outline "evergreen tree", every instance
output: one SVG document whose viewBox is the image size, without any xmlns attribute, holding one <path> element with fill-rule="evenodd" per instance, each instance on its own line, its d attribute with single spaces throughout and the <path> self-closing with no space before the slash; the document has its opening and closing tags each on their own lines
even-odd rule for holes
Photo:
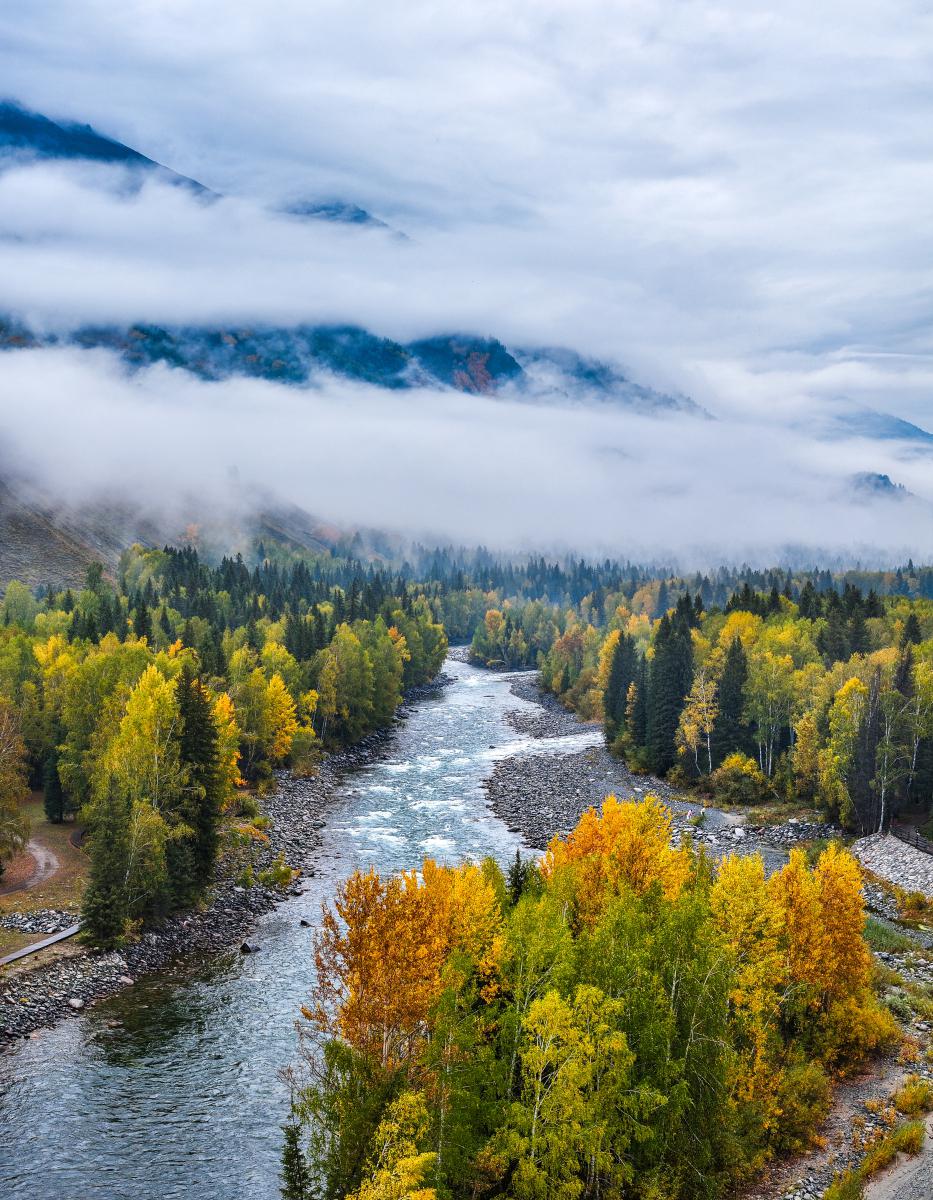
<svg viewBox="0 0 933 1200">
<path fill-rule="evenodd" d="M 43 768 L 43 779 L 44 809 L 47 819 L 52 823 L 59 824 L 63 822 L 65 813 L 65 799 L 58 771 L 58 753 L 53 749 L 46 757 Z"/>
<path fill-rule="evenodd" d="M 923 639 L 919 620 L 915 611 L 911 610 L 908 615 L 903 628 L 900 641 L 900 645 L 902 648 L 909 645 L 917 645 L 921 643 Z"/>
<path fill-rule="evenodd" d="M 615 647 L 609 669 L 604 697 L 604 724 L 607 743 L 613 742 L 622 729 L 625 718 L 629 687 L 635 678 L 637 667 L 637 654 L 634 638 L 622 633 Z"/>
<path fill-rule="evenodd" d="M 819 597 L 811 581 L 807 580 L 800 594 L 798 605 L 798 612 L 801 617 L 809 619 L 818 618 L 821 614 L 822 608 Z"/>
<path fill-rule="evenodd" d="M 634 688 L 630 688 L 626 712 L 629 735 L 634 746 L 643 748 L 647 739 L 648 679 L 647 661 L 643 656 L 639 662 Z"/>
<path fill-rule="evenodd" d="M 849 654 L 864 653 L 870 649 L 870 645 L 867 628 L 862 609 L 860 606 L 854 609 L 848 623 Z"/>
<path fill-rule="evenodd" d="M 140 600 L 135 609 L 133 625 L 135 636 L 138 638 L 145 638 L 151 642 L 152 636 L 152 626 L 150 612 L 145 602 Z"/>
<path fill-rule="evenodd" d="M 218 845 L 222 798 L 222 787 L 217 730 L 214 720 L 210 696 L 199 679 L 194 678 L 187 665 L 178 682 L 178 699 L 182 725 L 180 759 L 187 775 L 182 817 L 194 834 L 191 849 L 192 882 L 197 891 L 211 880 Z"/>
<path fill-rule="evenodd" d="M 90 842 L 90 866 L 89 881 L 82 900 L 82 916 L 86 935 L 93 944 L 103 949 L 113 948 L 123 935 L 128 917 L 124 887 L 129 859 L 129 804 L 120 794 L 112 782 L 106 795 L 97 808 L 94 827 Z"/>
<path fill-rule="evenodd" d="M 692 645 L 689 622 L 678 617 L 671 619 L 665 614 L 658 627 L 655 643 L 655 653 L 650 666 L 647 705 L 647 733 L 646 742 L 649 766 L 654 773 L 663 774 L 673 766 L 676 759 L 675 738 L 681 712 L 692 682 Z"/>
<path fill-rule="evenodd" d="M 282 1155 L 281 1180 L 281 1200 L 311 1200 L 314 1194 L 311 1176 L 306 1158 L 300 1144 L 300 1126 L 292 1121 L 283 1126 L 284 1140 Z"/>
<path fill-rule="evenodd" d="M 712 734 L 713 761 L 715 766 L 719 765 L 727 755 L 736 752 L 748 753 L 751 734 L 744 719 L 745 688 L 748 676 L 747 658 L 741 640 L 736 636 L 730 645 L 726 655 L 718 693 L 718 712 Z"/>
</svg>

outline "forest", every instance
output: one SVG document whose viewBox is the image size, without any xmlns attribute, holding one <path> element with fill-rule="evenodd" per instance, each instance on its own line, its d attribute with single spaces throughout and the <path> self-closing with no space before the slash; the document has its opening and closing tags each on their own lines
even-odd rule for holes
<svg viewBox="0 0 933 1200">
<path fill-rule="evenodd" d="M 271 786 L 277 769 L 312 772 L 321 755 L 346 747 L 390 723 L 405 691 L 436 676 L 452 641 L 469 641 L 473 658 L 489 665 L 539 667 L 543 686 L 586 719 L 602 721 L 609 746 L 632 767 L 705 792 L 721 803 L 795 802 L 818 808 L 848 829 L 873 832 L 903 810 L 929 814 L 933 788 L 933 574 L 912 564 L 884 575 L 727 571 L 687 579 L 617 563 L 502 561 L 483 552 L 413 549 L 408 558 L 362 561 L 358 538 L 326 555 L 299 554 L 278 543 L 256 546 L 251 566 L 240 555 L 209 564 L 192 547 L 128 548 L 111 579 L 94 563 L 81 590 L 7 586 L 0 612 L 0 867 L 27 839 L 21 806 L 30 788 L 43 790 L 49 820 L 81 819 L 89 842 L 92 878 L 83 904 L 87 938 L 113 946 L 144 922 L 196 901 L 210 883 L 218 850 L 237 848 L 249 871 L 250 845 L 263 839 L 263 818 L 251 792 Z"/>
<path fill-rule="evenodd" d="M 263 840 L 264 818 L 251 792 L 272 786 L 277 768 L 311 772 L 322 754 L 351 744 L 391 721 L 405 690 L 433 678 L 447 653 L 447 639 L 424 597 L 403 583 L 395 594 L 382 574 L 348 580 L 345 589 L 311 575 L 302 563 L 286 574 L 268 566 L 264 580 L 237 558 L 208 568 L 191 549 L 148 550 L 134 546 L 122 556 L 117 580 L 108 583 L 99 564 L 89 568 L 87 586 L 78 592 L 46 590 L 39 597 L 17 582 L 8 584 L 0 612 L 0 861 L 22 848 L 28 833 L 20 808 L 30 788 L 41 788 L 49 820 L 80 819 L 89 841 L 90 877 L 83 904 L 84 937 L 103 948 L 117 944 L 146 921 L 195 902 L 212 880 L 221 844 L 238 854 L 249 878 L 252 844 Z M 291 878 L 286 863 L 277 876 Z"/>
<path fill-rule="evenodd" d="M 539 600 L 518 601 L 490 609 L 472 636 L 473 659 L 490 664 L 539 666 L 543 686 L 585 719 L 602 721 L 609 746 L 632 767 L 714 796 L 719 803 L 793 802 L 821 809 L 829 820 L 862 834 L 885 829 L 895 815 L 906 810 L 928 819 L 933 801 L 933 603 L 899 571 L 893 581 L 879 576 L 869 581 L 890 591 L 863 590 L 851 582 L 785 578 L 779 591 L 776 579 L 768 591 L 755 591 L 747 581 L 720 606 L 707 607 L 703 583 L 698 590 L 662 580 L 627 591 L 597 591 L 566 607 Z"/>
<path fill-rule="evenodd" d="M 447 868 L 427 859 L 420 869 L 383 879 L 373 870 L 353 874 L 340 888 L 316 936 L 313 995 L 303 1010 L 303 1055 L 292 1077 L 292 1119 L 285 1131 L 282 1170 L 284 1200 L 495 1197 L 535 1200 L 624 1195 L 641 1200 L 688 1200 L 722 1196 L 776 1154 L 806 1147 L 830 1105 L 830 1079 L 896 1039 L 896 1023 L 873 995 L 858 864 L 833 844 L 811 866 L 800 849 L 768 880 L 759 856 L 726 858 L 716 869 L 689 845 L 672 846 L 669 813 L 657 800 L 621 804 L 609 796 L 598 813 L 590 809 L 567 839 L 555 838 L 538 864 L 517 859 L 506 876 L 493 861 Z"/>
</svg>

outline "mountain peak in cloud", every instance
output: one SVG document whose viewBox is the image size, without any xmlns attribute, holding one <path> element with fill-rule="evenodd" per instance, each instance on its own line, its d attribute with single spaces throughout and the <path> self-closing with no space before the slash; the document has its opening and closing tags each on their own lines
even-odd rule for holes
<svg viewBox="0 0 933 1200">
<path fill-rule="evenodd" d="M 0 100 L 0 161 L 11 159 L 16 162 L 35 160 L 83 160 L 107 165 L 120 166 L 156 175 L 163 181 L 188 188 L 200 195 L 209 196 L 215 194 L 201 183 L 177 172 L 116 140 L 101 134 L 88 124 L 58 122 L 26 109 L 14 100 Z"/>
</svg>

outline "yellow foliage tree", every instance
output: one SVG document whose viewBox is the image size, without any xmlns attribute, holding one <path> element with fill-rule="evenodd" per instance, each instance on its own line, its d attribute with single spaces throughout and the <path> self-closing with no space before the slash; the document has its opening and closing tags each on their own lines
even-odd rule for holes
<svg viewBox="0 0 933 1200">
<path fill-rule="evenodd" d="M 272 675 L 266 688 L 266 700 L 270 733 L 269 756 L 272 762 L 281 762 L 286 758 L 291 748 L 292 741 L 298 728 L 295 704 L 281 676 L 277 673 Z"/>
<path fill-rule="evenodd" d="M 429 1034 L 429 1011 L 441 992 L 444 963 L 455 948 L 469 954 L 488 977 L 499 950 L 501 918 L 494 889 L 478 868 L 470 864 L 448 869 L 426 859 L 421 879 L 411 870 L 384 880 L 373 870 L 354 873 L 338 891 L 333 909 L 326 907 L 315 945 L 317 981 L 313 1007 L 303 1010 L 305 1016 L 330 1037 L 339 1034 L 357 1049 L 372 1055 L 386 1067 L 412 1059 L 415 1046 Z"/>
<path fill-rule="evenodd" d="M 218 737 L 218 755 L 221 775 L 224 782 L 224 795 L 228 803 L 237 787 L 242 786 L 244 782 L 240 774 L 240 731 L 237 724 L 234 704 L 228 693 L 222 692 L 213 701 L 213 714 Z"/>
<path fill-rule="evenodd" d="M 781 1047 L 776 1032 L 788 974 L 783 938 L 783 914 L 773 894 L 769 893 L 762 859 L 758 855 L 732 856 L 723 859 L 709 897 L 713 918 L 735 959 L 735 972 L 730 996 L 739 1052 L 732 1090 L 737 1101 L 760 1106 L 765 1130 L 771 1128 L 778 1116 L 776 1099 L 779 1068 L 776 1059 Z"/>
<path fill-rule="evenodd" d="M 554 837 L 541 863 L 542 873 L 547 880 L 567 866 L 574 865 L 579 874 L 577 897 L 581 917 L 586 923 L 598 916 L 604 897 L 628 887 L 641 895 L 657 882 L 667 898 L 674 899 L 679 893 L 691 872 L 691 855 L 687 849 L 673 847 L 671 843 L 672 827 L 671 814 L 656 797 L 650 795 L 641 802 L 618 801 L 615 796 L 607 796 L 598 815 L 593 807 L 583 814 L 575 829 L 565 839 Z"/>
<path fill-rule="evenodd" d="M 419 1151 L 419 1143 L 423 1143 L 428 1133 L 429 1122 L 425 1097 L 420 1093 L 408 1091 L 402 1093 L 389 1107 L 372 1140 L 372 1154 L 368 1169 L 368 1177 L 347 1200 L 436 1200 L 436 1189 L 422 1186 L 426 1176 L 436 1162 L 437 1154 Z"/>
</svg>

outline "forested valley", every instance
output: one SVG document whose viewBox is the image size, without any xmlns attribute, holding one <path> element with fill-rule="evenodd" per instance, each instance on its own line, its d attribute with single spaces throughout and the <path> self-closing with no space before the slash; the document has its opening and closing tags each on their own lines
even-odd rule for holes
<svg viewBox="0 0 933 1200">
<path fill-rule="evenodd" d="M 609 797 L 536 860 L 422 864 L 395 875 L 360 869 L 339 885 L 316 931 L 284 1140 L 281 1188 L 286 1200 L 630 1197 L 641 1200 L 728 1196 L 775 1158 L 813 1146 L 838 1081 L 899 1046 L 904 1035 L 880 995 L 867 941 L 861 868 L 843 846 L 844 835 L 882 832 L 897 818 L 928 831 L 933 790 L 933 572 L 910 565 L 891 573 L 722 571 L 690 577 L 630 564 L 499 560 L 487 554 L 413 548 L 408 559 L 365 559 L 349 544 L 323 556 L 262 543 L 243 556 L 207 561 L 193 547 L 127 548 L 113 574 L 93 563 L 81 590 L 8 584 L 0 609 L 0 864 L 21 850 L 29 833 L 21 810 L 31 791 L 41 790 L 47 820 L 82 829 L 88 864 L 81 937 L 98 951 L 126 947 L 173 912 L 207 904 L 220 862 L 239 888 L 287 889 L 297 874 L 284 856 L 257 867 L 270 828 L 263 797 L 391 724 L 406 694 L 438 676 L 452 642 L 488 669 L 536 668 L 541 686 L 592 726 L 629 770 L 725 810 L 819 812 L 843 840 L 792 850 L 785 866 L 769 874 L 759 854 L 715 858 L 673 831 L 670 812 L 650 794 L 638 803 Z"/>
</svg>

